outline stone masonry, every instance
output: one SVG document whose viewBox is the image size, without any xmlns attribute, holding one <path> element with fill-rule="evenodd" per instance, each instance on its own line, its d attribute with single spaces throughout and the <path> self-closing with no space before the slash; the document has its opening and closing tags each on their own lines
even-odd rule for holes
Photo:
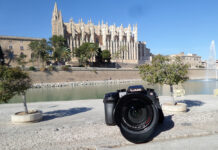
<svg viewBox="0 0 218 150">
<path fill-rule="evenodd" d="M 110 26 L 102 21 L 102 23 L 99 22 L 98 25 L 94 25 L 90 19 L 86 25 L 81 18 L 77 24 L 71 18 L 69 22 L 63 22 L 62 13 L 58 10 L 56 2 L 55 4 L 52 17 L 52 35 L 60 35 L 64 36 L 67 40 L 68 47 L 73 51 L 81 45 L 86 42 L 94 43 L 98 43 L 102 50 L 109 50 L 112 56 L 121 51 L 121 58 L 119 58 L 120 63 L 122 60 L 124 63 L 137 64 L 141 64 L 146 62 L 150 60 L 151 55 L 150 50 L 146 46 L 146 42 L 142 42 L 138 41 L 138 29 L 137 24 L 132 27 L 129 24 L 127 28 L 124 28 L 122 25 L 117 28 L 115 24 Z M 75 58 L 72 59 L 75 60 Z M 114 61 L 116 60 L 111 60 Z"/>
</svg>

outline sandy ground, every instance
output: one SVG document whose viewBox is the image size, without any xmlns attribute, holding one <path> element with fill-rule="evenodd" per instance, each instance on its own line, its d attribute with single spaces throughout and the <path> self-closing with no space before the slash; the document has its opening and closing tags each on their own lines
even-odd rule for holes
<svg viewBox="0 0 218 150">
<path fill-rule="evenodd" d="M 10 121 L 10 115 L 16 112 L 24 110 L 22 104 L 0 104 L 0 149 L 5 150 L 19 149 L 26 150 L 46 149 L 50 150 L 71 149 L 83 149 L 87 150 L 104 149 L 130 149 L 138 147 L 142 147 L 154 143 L 153 146 L 163 142 L 174 143 L 176 142 L 167 142 L 179 139 L 183 139 L 203 137 L 208 135 L 217 138 L 218 132 L 218 97 L 210 95 L 191 95 L 183 97 L 177 99 L 178 101 L 182 101 L 188 105 L 189 111 L 185 113 L 173 114 L 165 111 L 165 120 L 163 124 L 159 126 L 150 142 L 144 144 L 136 145 L 129 142 L 123 138 L 117 126 L 106 126 L 104 122 L 104 106 L 102 100 L 87 100 L 69 101 L 51 102 L 29 103 L 29 109 L 39 109 L 43 111 L 43 120 L 37 123 L 21 124 L 12 124 Z M 169 97 L 163 96 L 160 98 L 160 102 L 163 103 L 169 100 Z M 207 146 L 217 147 L 209 142 Z M 164 144 L 165 146 L 169 146 L 169 144 Z"/>
</svg>

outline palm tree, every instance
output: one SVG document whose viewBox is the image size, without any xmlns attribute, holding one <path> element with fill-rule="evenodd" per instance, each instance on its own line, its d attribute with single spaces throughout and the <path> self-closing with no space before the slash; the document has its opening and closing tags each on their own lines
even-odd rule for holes
<svg viewBox="0 0 218 150">
<path fill-rule="evenodd" d="M 55 35 L 53 36 L 49 39 L 49 43 L 53 46 L 52 47 L 56 48 L 61 47 L 67 47 L 66 43 L 66 39 L 62 36 L 59 36 Z"/>
<path fill-rule="evenodd" d="M 89 43 L 89 47 L 88 45 L 89 49 L 89 51 L 91 59 L 91 62 L 93 66 L 93 58 L 96 56 L 98 48 L 97 44 L 93 43 Z"/>
<path fill-rule="evenodd" d="M 66 61 L 66 60 L 69 61 L 71 57 L 70 54 L 71 56 L 71 51 L 70 53 L 69 48 L 67 48 L 66 40 L 63 36 L 59 36 L 55 35 L 53 36 L 49 39 L 49 43 L 50 43 L 53 49 L 53 59 L 57 62 L 59 62 L 63 60 Z"/>
<path fill-rule="evenodd" d="M 63 48 L 62 58 L 64 61 L 65 62 L 72 60 L 71 59 L 71 53 L 70 49 L 65 47 L 66 48 Z"/>
<path fill-rule="evenodd" d="M 16 58 L 17 63 L 21 66 L 22 70 L 24 70 L 25 66 L 25 64 L 29 63 L 25 60 L 27 56 L 21 52 L 20 56 Z"/>
<path fill-rule="evenodd" d="M 33 51 L 33 55 L 34 59 L 38 60 L 38 62 L 42 62 L 42 66 L 44 67 L 45 63 L 48 59 L 49 53 L 48 55 L 48 50 L 52 49 L 51 48 L 48 44 L 49 43 L 45 40 L 47 39 L 43 39 L 39 41 L 32 41 L 29 45 L 30 49 Z"/>
<path fill-rule="evenodd" d="M 8 61 L 6 64 L 6 62 L 4 63 L 8 66 L 10 66 L 10 64 L 11 62 L 16 60 L 16 56 L 13 51 L 12 51 L 8 49 L 4 51 L 4 55 L 5 53 L 4 58 L 9 60 Z"/>
</svg>

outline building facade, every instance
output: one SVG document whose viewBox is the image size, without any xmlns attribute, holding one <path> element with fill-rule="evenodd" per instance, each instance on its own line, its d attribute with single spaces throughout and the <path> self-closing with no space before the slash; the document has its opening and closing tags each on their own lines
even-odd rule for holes
<svg viewBox="0 0 218 150">
<path fill-rule="evenodd" d="M 16 62 L 14 58 L 24 54 L 25 56 L 26 54 L 26 60 L 28 63 L 30 59 L 31 61 L 31 55 L 32 53 L 30 48 L 29 47 L 30 42 L 33 41 L 42 40 L 38 38 L 35 38 L 21 37 L 9 36 L 0 36 L 0 45 L 6 58 L 6 63 L 11 59 L 10 65 L 15 66 L 16 64 Z"/>
<path fill-rule="evenodd" d="M 94 25 L 90 19 L 86 25 L 81 18 L 77 24 L 71 18 L 69 22 L 63 22 L 62 15 L 61 11 L 59 11 L 56 3 L 55 4 L 52 17 L 52 35 L 60 35 L 65 37 L 67 41 L 68 46 L 72 52 L 81 45 L 86 42 L 97 43 L 102 50 L 109 50 L 112 56 L 118 53 L 122 50 L 122 58 L 118 59 L 121 60 L 125 63 L 141 64 L 144 63 L 150 59 L 150 49 L 147 48 L 145 42 L 138 42 L 138 31 L 137 24 L 132 28 L 130 24 L 126 29 L 122 25 L 118 27 L 115 25 L 110 25 L 110 26 L 102 21 L 102 23 L 99 22 L 98 25 Z M 72 59 L 75 60 L 75 58 Z"/>
<path fill-rule="evenodd" d="M 179 53 L 181 54 L 170 55 L 170 57 L 174 57 L 179 56 L 183 62 L 184 64 L 188 64 L 190 67 L 191 68 L 200 68 L 205 66 L 203 65 L 202 64 L 201 56 L 199 56 L 196 54 L 189 54 L 185 55 L 184 52 Z"/>
</svg>

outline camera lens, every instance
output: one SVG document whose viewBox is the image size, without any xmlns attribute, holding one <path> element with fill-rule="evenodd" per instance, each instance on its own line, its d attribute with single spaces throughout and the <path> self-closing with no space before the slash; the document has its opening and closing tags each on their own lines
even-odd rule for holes
<svg viewBox="0 0 218 150">
<path fill-rule="evenodd" d="M 131 122 L 138 124 L 136 123 L 140 123 L 143 122 L 146 118 L 145 119 L 146 113 L 147 113 L 145 108 L 134 106 L 133 106 L 129 109 L 128 113 L 128 117 L 130 121 L 133 121 Z"/>
<path fill-rule="evenodd" d="M 130 100 L 126 103 L 125 104 L 122 108 L 122 121 L 125 126 L 133 130 L 142 130 L 148 126 L 151 122 L 153 118 L 153 110 L 150 104 L 143 100 L 139 99 L 133 99 L 135 100 Z"/>
</svg>

